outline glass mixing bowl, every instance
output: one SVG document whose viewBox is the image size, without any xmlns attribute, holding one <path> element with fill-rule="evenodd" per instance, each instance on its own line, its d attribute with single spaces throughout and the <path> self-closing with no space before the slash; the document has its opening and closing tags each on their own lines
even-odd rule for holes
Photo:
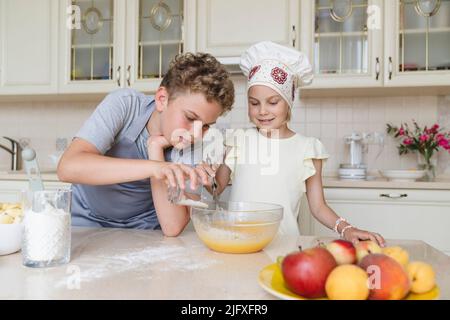
<svg viewBox="0 0 450 320">
<path fill-rule="evenodd" d="M 240 202 L 219 202 L 219 208 L 216 208 L 215 202 L 206 202 L 208 208 L 191 207 L 191 217 L 196 233 L 206 246 L 215 251 L 226 253 L 251 253 L 260 251 L 270 243 L 278 232 L 279 226 L 283 216 L 283 207 L 279 205 L 266 203 Z"/>
</svg>

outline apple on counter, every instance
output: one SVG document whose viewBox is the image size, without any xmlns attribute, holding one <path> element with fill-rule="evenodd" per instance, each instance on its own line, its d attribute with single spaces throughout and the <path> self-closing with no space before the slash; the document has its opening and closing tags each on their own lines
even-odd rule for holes
<svg viewBox="0 0 450 320">
<path fill-rule="evenodd" d="M 326 296 L 325 287 L 326 281 L 329 274 L 337 265 L 336 261 L 330 252 L 324 248 L 320 247 L 315 247 L 306 250 L 292 253 L 287 255 L 282 261 L 281 265 L 283 277 L 286 285 L 291 291 L 305 298 L 320 298 Z"/>
<path fill-rule="evenodd" d="M 326 245 L 327 250 L 332 254 L 336 261 L 338 265 L 349 264 L 355 264 L 357 259 L 356 254 L 356 250 L 353 244 L 349 241 L 338 239 L 336 240 L 334 240 Z"/>
<path fill-rule="evenodd" d="M 376 242 L 369 240 L 365 240 L 367 241 L 362 241 L 358 242 L 355 246 L 357 259 L 357 262 L 360 263 L 364 257 L 370 254 L 375 254 L 382 253 L 382 249 Z"/>
</svg>

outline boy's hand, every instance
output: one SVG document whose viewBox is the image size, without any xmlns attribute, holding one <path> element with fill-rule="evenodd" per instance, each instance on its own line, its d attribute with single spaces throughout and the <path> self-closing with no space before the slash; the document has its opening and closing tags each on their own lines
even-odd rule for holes
<svg viewBox="0 0 450 320">
<path fill-rule="evenodd" d="M 171 146 L 170 142 L 163 136 L 150 136 L 147 141 L 147 146 L 149 150 L 154 148 L 165 149 Z"/>
<path fill-rule="evenodd" d="M 153 174 L 153 177 L 157 179 L 164 180 L 169 187 L 175 187 L 179 186 L 180 190 L 185 190 L 185 180 L 190 180 L 192 189 L 197 189 L 198 183 L 199 175 L 195 169 L 189 166 L 182 164 L 166 162 L 159 162 L 157 165 Z M 204 177 L 200 176 L 201 179 L 206 178 L 206 176 Z"/>
<path fill-rule="evenodd" d="M 353 227 L 345 230 L 344 235 L 344 239 L 349 241 L 355 244 L 362 240 L 371 240 L 378 244 L 381 247 L 385 247 L 385 240 L 380 234 L 362 230 Z"/>
</svg>

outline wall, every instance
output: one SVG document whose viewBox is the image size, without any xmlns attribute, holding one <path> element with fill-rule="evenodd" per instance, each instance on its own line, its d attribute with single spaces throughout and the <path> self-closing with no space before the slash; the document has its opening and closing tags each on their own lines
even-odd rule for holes
<svg viewBox="0 0 450 320">
<path fill-rule="evenodd" d="M 430 125 L 439 120 L 441 124 L 450 129 L 450 99 L 439 96 L 401 96 L 399 97 L 317 98 L 303 98 L 296 102 L 291 121 L 291 128 L 304 135 L 317 137 L 322 141 L 332 156 L 326 164 L 324 169 L 326 175 L 334 175 L 340 163 L 346 163 L 346 148 L 343 137 L 354 130 L 362 132 L 370 131 L 385 132 L 386 123 L 391 122 L 395 124 L 414 119 L 420 123 Z M 55 167 L 48 155 L 56 153 L 56 138 L 65 138 L 70 140 L 97 105 L 100 99 L 91 99 L 87 101 L 78 101 L 4 102 L 0 102 L 0 136 L 9 136 L 17 139 L 28 138 L 32 147 L 36 149 L 42 170 L 53 170 Z M 375 144 L 369 147 L 368 159 L 370 169 L 399 168 L 414 168 L 416 161 L 415 155 L 399 156 L 396 147 L 396 142 L 388 136 L 381 156 L 374 160 L 379 149 Z M 251 126 L 247 118 L 247 106 L 245 94 L 245 82 L 238 77 L 235 81 L 236 87 L 236 101 L 234 110 L 217 122 L 221 125 L 233 128 Z M 439 172 L 449 171 L 450 156 L 443 151 L 439 155 Z M 10 155 L 0 149 L 0 171 L 9 170 Z M 1 139 L 1 143 L 6 145 L 7 141 Z"/>
</svg>

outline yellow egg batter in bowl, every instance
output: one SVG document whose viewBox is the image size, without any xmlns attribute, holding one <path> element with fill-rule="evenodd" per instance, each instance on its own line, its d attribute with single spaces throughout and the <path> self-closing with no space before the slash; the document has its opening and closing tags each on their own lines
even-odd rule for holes
<svg viewBox="0 0 450 320">
<path fill-rule="evenodd" d="M 283 207 L 279 205 L 266 203 L 240 202 L 219 202 L 217 209 L 215 203 L 210 202 L 206 208 L 191 207 L 191 219 L 197 234 L 204 244 L 211 249 L 218 252 L 227 253 L 252 253 L 260 251 L 270 243 L 277 233 L 283 214 Z"/>
</svg>

